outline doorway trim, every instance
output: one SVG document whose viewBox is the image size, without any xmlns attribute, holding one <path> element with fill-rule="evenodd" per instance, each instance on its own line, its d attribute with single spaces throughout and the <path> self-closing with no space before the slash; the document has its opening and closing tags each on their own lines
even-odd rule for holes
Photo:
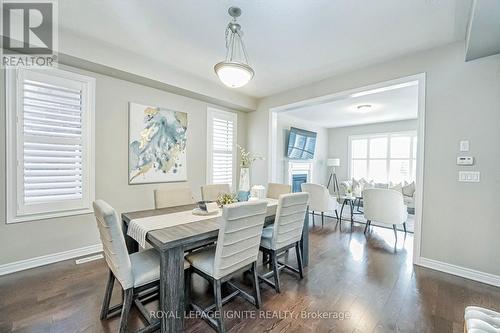
<svg viewBox="0 0 500 333">
<path fill-rule="evenodd" d="M 421 265 L 421 234 L 422 228 L 423 206 L 425 141 L 425 114 L 426 72 L 412 75 L 380 82 L 360 87 L 318 97 L 311 98 L 288 104 L 270 108 L 268 124 L 270 137 L 268 151 L 268 173 L 270 182 L 277 182 L 277 134 L 277 118 L 279 113 L 298 108 L 325 103 L 340 99 L 346 96 L 364 91 L 371 90 L 393 85 L 414 81 L 418 81 L 418 109 L 417 116 L 418 120 L 417 133 L 417 141 L 418 139 L 417 151 L 415 215 L 413 258 L 413 264 Z"/>
</svg>

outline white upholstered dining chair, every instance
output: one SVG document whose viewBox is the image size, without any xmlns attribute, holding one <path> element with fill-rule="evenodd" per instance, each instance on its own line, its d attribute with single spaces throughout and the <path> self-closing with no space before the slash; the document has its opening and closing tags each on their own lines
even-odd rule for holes
<svg viewBox="0 0 500 333">
<path fill-rule="evenodd" d="M 337 211 L 338 207 L 338 203 L 336 199 L 331 196 L 327 188 L 323 185 L 319 184 L 307 183 L 303 183 L 301 186 L 302 192 L 306 192 L 309 193 L 309 209 L 312 213 L 313 221 L 313 227 L 315 222 L 314 219 L 315 212 L 320 212 L 321 216 L 322 228 L 324 225 L 324 212 L 331 211 L 335 211 L 337 222 L 339 222 L 339 216 Z"/>
<path fill-rule="evenodd" d="M 230 193 L 230 185 L 228 184 L 211 184 L 209 185 L 205 185 L 201 186 L 201 190 L 202 200 L 207 201 L 217 201 L 217 200 L 220 194 Z"/>
<path fill-rule="evenodd" d="M 392 225 L 394 231 L 396 243 L 397 241 L 397 225 L 402 224 L 406 234 L 406 222 L 408 217 L 407 208 L 404 204 L 403 194 L 399 191 L 388 189 L 382 189 L 375 188 L 371 189 L 365 189 L 362 194 L 363 196 L 363 206 L 364 216 L 367 221 L 365 228 L 365 234 L 372 221 Z"/>
<path fill-rule="evenodd" d="M 464 333 L 500 333 L 500 313 L 495 311 L 480 307 L 474 306 L 467 306 L 465 309 L 464 320 L 465 318 L 464 329 Z"/>
<path fill-rule="evenodd" d="M 262 230 L 267 210 L 267 201 L 249 201 L 224 206 L 222 215 L 219 219 L 220 226 L 216 245 L 189 254 L 186 258 L 191 264 L 188 275 L 193 272 L 210 281 L 214 288 L 215 304 L 203 309 L 192 301 L 191 306 L 198 312 L 203 314 L 204 319 L 219 332 L 225 332 L 222 307 L 223 299 L 225 303 L 238 294 L 260 308 L 261 301 L 256 266 Z M 229 281 L 235 272 L 250 268 L 253 274 L 254 296 L 249 294 Z M 224 299 L 221 293 L 221 285 L 224 281 L 236 291 Z M 219 314 L 215 319 L 206 314 L 213 309 Z"/>
<path fill-rule="evenodd" d="M 178 206 L 188 205 L 194 203 L 193 195 L 191 189 L 188 187 L 180 187 L 182 188 L 161 189 L 157 189 L 154 191 L 155 209 L 166 208 Z"/>
<path fill-rule="evenodd" d="M 272 286 L 279 294 L 280 290 L 280 285 L 279 274 L 281 269 L 286 268 L 298 274 L 302 280 L 303 274 L 302 255 L 300 249 L 300 244 L 309 197 L 308 193 L 300 192 L 298 193 L 284 194 L 280 196 L 276 213 L 274 224 L 263 229 L 260 248 L 264 255 L 270 256 L 272 271 L 258 277 L 263 281 Z M 292 248 L 295 248 L 298 268 L 295 268 L 285 263 L 278 262 L 278 256 Z M 268 279 L 272 274 L 274 278 L 274 283 Z"/>
<path fill-rule="evenodd" d="M 291 185 L 285 184 L 273 183 L 269 183 L 268 185 L 266 198 L 270 198 L 275 199 L 279 199 L 280 195 L 285 194 L 291 193 L 292 191 Z"/>
<path fill-rule="evenodd" d="M 127 331 L 127 323 L 128 317 L 132 304 L 135 304 L 148 324 L 150 329 L 159 328 L 159 321 L 153 322 L 140 299 L 150 296 L 159 291 L 160 263 L 159 256 L 156 250 L 150 249 L 130 254 L 128 253 L 119 218 L 115 210 L 103 200 L 98 200 L 93 203 L 94 213 L 99 231 L 104 253 L 105 260 L 109 268 L 109 275 L 103 303 L 100 316 L 101 320 L 106 319 L 114 315 L 117 311 L 121 309 L 121 316 L 119 328 L 120 333 Z M 115 279 L 117 279 L 123 290 L 123 303 L 110 308 L 110 303 Z M 184 268 L 188 268 L 189 264 L 185 261 Z"/>
</svg>

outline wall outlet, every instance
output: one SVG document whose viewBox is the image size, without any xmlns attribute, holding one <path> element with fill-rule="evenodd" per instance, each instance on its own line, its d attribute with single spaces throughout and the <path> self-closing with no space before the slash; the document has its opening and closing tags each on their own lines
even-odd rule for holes
<svg viewBox="0 0 500 333">
<path fill-rule="evenodd" d="M 459 171 L 459 175 L 458 180 L 460 182 L 480 182 L 480 172 L 478 171 Z"/>
</svg>

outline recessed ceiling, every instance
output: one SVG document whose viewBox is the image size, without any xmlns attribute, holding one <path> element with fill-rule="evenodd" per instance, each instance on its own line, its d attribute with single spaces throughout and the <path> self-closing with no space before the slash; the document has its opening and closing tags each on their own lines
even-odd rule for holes
<svg viewBox="0 0 500 333">
<path fill-rule="evenodd" d="M 108 44 L 117 49 L 117 56 L 126 57 L 128 51 L 144 56 L 144 62 L 153 59 L 172 67 L 218 83 L 212 66 L 225 57 L 224 31 L 229 19 L 227 8 L 236 5 L 242 7 L 243 13 L 239 21 L 244 31 L 244 38 L 252 66 L 256 73 L 253 81 L 239 91 L 252 96 L 261 97 L 319 80 L 343 72 L 393 58 L 405 54 L 464 39 L 470 0 L 413 0 L 409 1 L 393 0 L 361 1 L 343 0 L 289 0 L 255 1 L 141 0 L 65 0 L 59 2 L 60 45 L 64 47 L 65 37 L 74 36 L 85 42 L 95 41 Z"/>
<path fill-rule="evenodd" d="M 329 102 L 303 107 L 283 112 L 288 116 L 324 127 L 329 128 L 351 126 L 393 121 L 412 119 L 416 119 L 418 114 L 418 86 L 416 81 L 402 85 L 388 86 L 389 90 L 377 89 L 346 96 Z"/>
</svg>

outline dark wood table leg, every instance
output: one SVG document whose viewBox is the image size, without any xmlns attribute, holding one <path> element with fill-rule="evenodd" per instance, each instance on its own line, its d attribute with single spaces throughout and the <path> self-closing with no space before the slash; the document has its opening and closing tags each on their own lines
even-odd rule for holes
<svg viewBox="0 0 500 333">
<path fill-rule="evenodd" d="M 342 222 L 343 210 L 346 203 L 346 199 L 344 199 L 342 203 L 340 214 L 340 222 Z"/>
<path fill-rule="evenodd" d="M 351 221 L 351 225 L 353 224 L 354 220 L 353 218 L 354 214 L 354 205 L 353 200 L 348 201 L 350 202 L 350 209 Z"/>
<path fill-rule="evenodd" d="M 303 267 L 307 267 L 309 262 L 309 215 L 307 211 L 304 220 L 304 224 L 301 241 L 300 242 L 302 256 L 303 262 Z"/>
<path fill-rule="evenodd" d="M 182 247 L 175 247 L 164 251 L 160 251 L 160 308 L 163 313 L 161 320 L 161 333 L 175 333 L 184 331 L 184 313 L 185 309 L 184 288 L 184 252 Z"/>
<path fill-rule="evenodd" d="M 139 244 L 131 237 L 127 235 L 128 225 L 123 219 L 122 222 L 122 230 L 124 237 L 127 249 L 129 253 L 129 254 L 134 253 L 139 251 Z"/>
</svg>

